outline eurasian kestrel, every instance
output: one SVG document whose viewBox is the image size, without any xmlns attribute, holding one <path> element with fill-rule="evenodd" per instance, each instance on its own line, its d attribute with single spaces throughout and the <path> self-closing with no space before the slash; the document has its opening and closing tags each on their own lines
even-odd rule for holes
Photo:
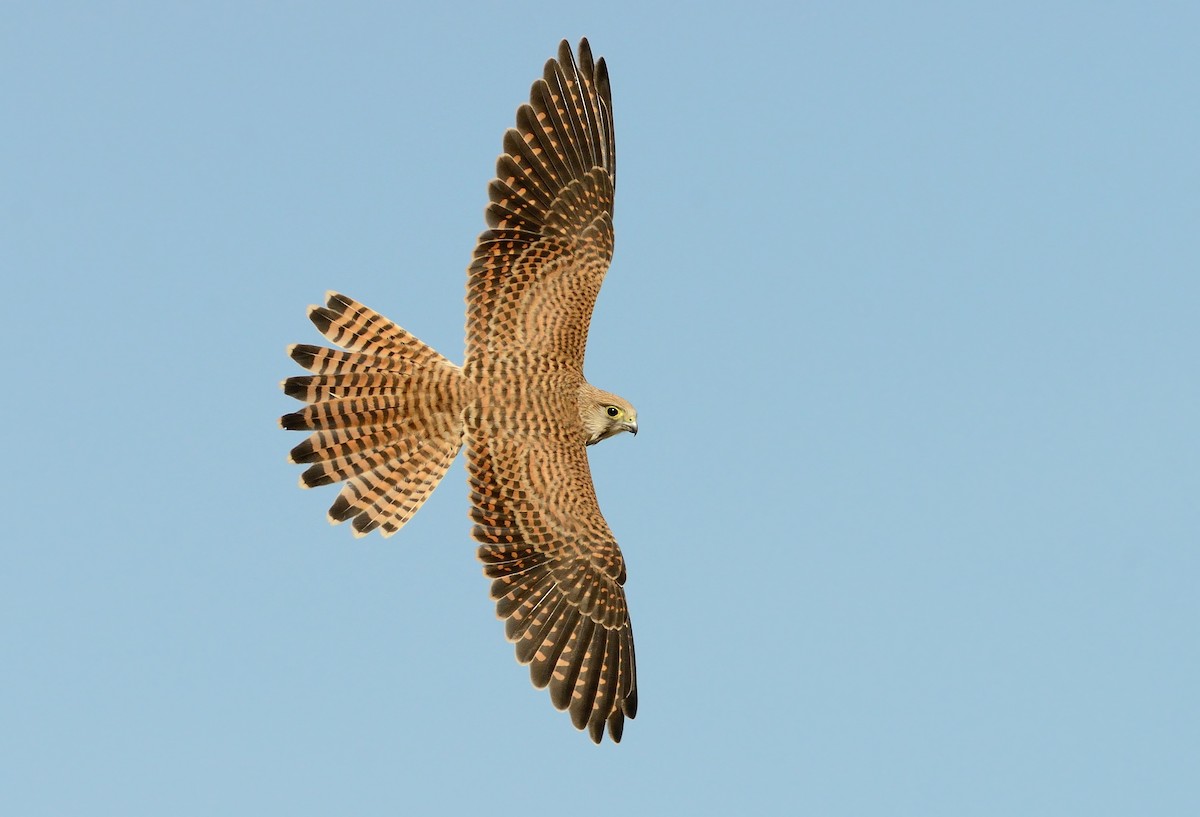
<svg viewBox="0 0 1200 817">
<path fill-rule="evenodd" d="M 589 385 L 582 372 L 590 316 L 613 252 L 614 137 L 609 78 L 604 60 L 595 61 L 585 38 L 575 58 L 564 40 L 505 135 L 486 210 L 487 230 L 479 236 L 468 272 L 465 361 L 459 368 L 394 323 L 342 294 L 330 293 L 325 307 L 310 307 L 309 317 L 324 336 L 343 350 L 307 345 L 290 346 L 289 355 L 312 374 L 284 380 L 284 392 L 310 405 L 281 418 L 282 428 L 314 432 L 291 451 L 290 461 L 310 465 L 300 478 L 303 488 L 345 481 L 328 514 L 332 523 L 350 520 L 356 536 L 378 529 L 386 536 L 398 531 L 430 495 L 465 442 L 475 540 L 507 636 L 537 687 L 549 687 L 551 701 L 599 744 L 606 726 L 613 742 L 621 741 L 625 717 L 636 716 L 637 692 L 633 639 L 623 586 L 627 575 L 622 554 L 598 506 L 584 447 L 624 431 L 637 433 L 637 413 L 626 400 Z"/>
</svg>

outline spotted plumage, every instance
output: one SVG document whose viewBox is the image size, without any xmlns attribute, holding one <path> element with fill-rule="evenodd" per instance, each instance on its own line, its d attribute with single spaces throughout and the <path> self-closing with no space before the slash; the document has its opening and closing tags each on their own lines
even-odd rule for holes
<svg viewBox="0 0 1200 817">
<path fill-rule="evenodd" d="M 612 206 L 616 177 L 610 81 L 604 61 L 594 61 L 586 39 L 575 57 L 565 40 L 517 112 L 516 128 L 506 131 L 486 214 L 487 230 L 480 235 L 468 273 L 465 360 L 460 368 L 387 319 L 344 295 L 329 293 L 325 307 L 311 307 L 308 316 L 326 338 L 343 349 L 296 344 L 288 354 L 312 374 L 284 380 L 285 393 L 309 405 L 280 419 L 284 428 L 314 432 L 291 451 L 290 460 L 308 466 L 301 476 L 302 487 L 344 483 L 328 514 L 332 523 L 350 520 L 356 536 L 379 530 L 387 537 L 401 529 L 435 488 L 461 448 L 466 447 L 474 538 L 505 632 L 538 688 L 548 688 L 552 703 L 598 743 L 606 730 L 615 743 L 637 710 L 636 663 L 624 588 L 626 569 L 622 554 L 598 507 L 585 447 L 625 431 L 637 433 L 637 413 L 626 400 L 589 385 L 582 372 L 591 313 L 613 252 Z"/>
</svg>

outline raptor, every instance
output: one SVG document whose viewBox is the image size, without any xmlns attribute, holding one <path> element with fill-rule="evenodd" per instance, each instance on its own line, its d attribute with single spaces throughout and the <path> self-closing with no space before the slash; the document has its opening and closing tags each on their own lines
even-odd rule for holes
<svg viewBox="0 0 1200 817">
<path fill-rule="evenodd" d="M 474 536 L 497 610 L 520 663 L 529 665 L 532 682 L 598 744 L 606 731 L 614 743 L 621 740 L 625 719 L 637 715 L 637 688 L 634 646 L 624 587 L 627 572 L 623 556 L 598 506 L 585 447 L 624 432 L 637 433 L 637 413 L 628 401 L 588 384 L 582 372 L 591 313 L 613 253 L 614 136 L 609 75 L 604 60 L 594 60 L 586 38 L 575 55 L 564 40 L 516 114 L 516 128 L 507 130 L 485 213 L 488 228 L 479 236 L 468 271 L 465 358 L 460 368 L 379 313 L 339 293 L 329 293 L 325 305 L 309 308 L 309 318 L 336 349 L 304 344 L 289 346 L 290 357 L 311 373 L 283 380 L 283 391 L 308 405 L 281 418 L 282 428 L 312 433 L 290 452 L 290 461 L 308 466 L 299 480 L 303 487 L 343 483 L 327 515 L 332 523 L 350 521 L 354 535 L 397 533 L 430 495 L 465 446 Z"/>
</svg>

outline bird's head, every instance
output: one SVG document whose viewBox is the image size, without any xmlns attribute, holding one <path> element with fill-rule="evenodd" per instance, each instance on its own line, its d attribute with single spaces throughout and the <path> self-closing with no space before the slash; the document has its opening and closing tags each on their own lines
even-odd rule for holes
<svg viewBox="0 0 1200 817">
<path fill-rule="evenodd" d="M 591 445 L 625 431 L 637 435 L 638 428 L 636 411 L 629 402 L 615 395 L 595 389 L 589 386 L 587 392 L 581 396 L 581 412 L 586 444 Z"/>
</svg>

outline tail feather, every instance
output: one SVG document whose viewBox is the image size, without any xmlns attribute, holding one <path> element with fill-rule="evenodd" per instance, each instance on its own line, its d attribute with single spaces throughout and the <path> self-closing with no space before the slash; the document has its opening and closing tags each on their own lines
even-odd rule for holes
<svg viewBox="0 0 1200 817">
<path fill-rule="evenodd" d="M 388 319 L 348 297 L 332 291 L 327 293 L 326 306 L 309 308 L 309 318 L 327 339 L 349 350 L 373 353 L 385 358 L 401 358 L 421 368 L 437 364 L 449 364 L 446 359 L 414 336 Z"/>
<path fill-rule="evenodd" d="M 404 439 L 405 429 L 401 426 L 385 426 L 381 427 L 367 426 L 328 430 L 315 432 L 304 441 L 293 448 L 289 454 L 289 461 L 298 464 L 306 464 L 351 457 L 359 453 L 385 447 Z"/>
<path fill-rule="evenodd" d="M 313 464 L 303 472 L 300 478 L 301 487 L 309 488 L 341 482 L 373 470 L 392 461 L 404 460 L 412 457 L 420 444 L 408 438 L 390 446 L 361 450 L 337 459 L 330 459 Z"/>
<path fill-rule="evenodd" d="M 292 344 L 287 349 L 287 354 L 304 368 L 315 373 L 332 375 L 356 372 L 396 371 L 403 372 L 411 371 L 413 367 L 411 363 L 394 358 L 390 359 L 358 352 L 352 352 L 306 344 Z"/>
<path fill-rule="evenodd" d="M 408 416 L 408 402 L 403 395 L 394 394 L 361 398 L 332 398 L 312 404 L 297 412 L 284 415 L 280 418 L 281 427 L 287 430 L 320 430 L 382 425 L 398 423 Z"/>
<path fill-rule="evenodd" d="M 396 532 L 408 521 L 436 486 L 457 453 L 457 447 L 439 448 L 420 449 L 407 459 L 390 460 L 348 480 L 327 514 L 331 522 L 336 523 L 350 519 L 356 537 L 379 528 L 386 537 Z"/>
<path fill-rule="evenodd" d="M 324 307 L 310 307 L 309 317 L 326 338 L 343 346 L 343 350 L 300 344 L 289 347 L 289 356 L 313 374 L 288 378 L 281 383 L 284 393 L 309 405 L 279 418 L 282 428 L 314 432 L 291 450 L 289 461 L 309 466 L 299 478 L 303 488 L 344 482 L 327 515 L 332 523 L 350 520 L 356 537 L 378 529 L 385 537 L 396 532 L 412 517 L 440 482 L 463 443 L 464 380 L 460 369 L 400 327 L 354 300 L 331 292 Z"/>
<path fill-rule="evenodd" d="M 335 522 L 353 517 L 352 528 L 357 537 L 379 528 L 385 538 L 395 533 L 412 517 L 438 484 L 460 449 L 457 445 L 423 447 L 406 460 L 393 460 L 356 477 L 345 486 L 329 513 L 330 520 Z"/>
<path fill-rule="evenodd" d="M 287 395 L 303 402 L 312 403 L 340 397 L 377 396 L 391 394 L 404 390 L 413 379 L 413 375 L 393 372 L 358 372 L 349 374 L 294 376 L 282 381 L 282 388 Z"/>
</svg>

